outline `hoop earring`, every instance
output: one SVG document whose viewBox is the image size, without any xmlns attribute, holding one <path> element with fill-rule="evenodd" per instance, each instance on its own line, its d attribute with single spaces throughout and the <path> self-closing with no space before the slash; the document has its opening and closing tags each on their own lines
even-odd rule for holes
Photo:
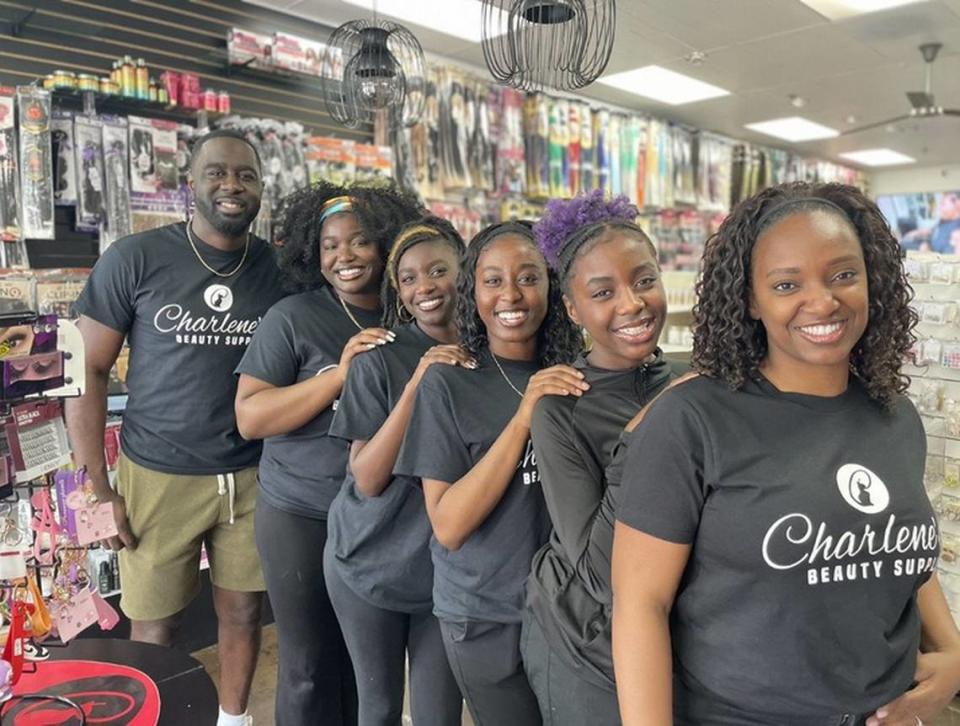
<svg viewBox="0 0 960 726">
<path fill-rule="evenodd" d="M 407 310 L 398 297 L 395 304 L 397 317 L 400 322 L 405 324 L 414 322 L 414 316 Z"/>
</svg>

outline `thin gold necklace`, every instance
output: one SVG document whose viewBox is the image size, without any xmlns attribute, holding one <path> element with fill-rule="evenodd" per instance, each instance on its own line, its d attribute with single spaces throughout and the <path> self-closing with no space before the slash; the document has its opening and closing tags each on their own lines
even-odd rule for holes
<svg viewBox="0 0 960 726">
<path fill-rule="evenodd" d="M 491 356 L 501 375 L 511 389 L 522 399 L 524 394 L 512 383 L 501 366 L 498 360 L 496 355 L 491 352 Z"/>
<path fill-rule="evenodd" d="M 364 329 L 357 320 L 348 308 L 346 304 L 342 298 L 336 293 L 334 293 L 341 305 L 344 311 L 348 317 L 357 328 L 357 329 L 362 331 Z"/>
<path fill-rule="evenodd" d="M 243 265 L 248 254 L 250 243 L 250 234 L 248 231 L 243 254 L 240 261 L 234 269 L 226 273 L 222 273 L 209 266 L 202 257 L 194 241 L 191 228 L 193 216 L 186 223 L 187 237 L 193 251 L 200 262 L 208 271 L 217 276 L 223 278 L 227 278 L 231 277 L 239 271 Z"/>
</svg>

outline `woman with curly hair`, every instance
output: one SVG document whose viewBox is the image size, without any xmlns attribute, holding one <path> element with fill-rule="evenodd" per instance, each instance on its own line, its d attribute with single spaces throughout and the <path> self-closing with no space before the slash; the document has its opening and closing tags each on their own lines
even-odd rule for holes
<svg viewBox="0 0 960 726">
<path fill-rule="evenodd" d="M 470 242 L 458 282 L 458 318 L 462 347 L 479 363 L 476 370 L 447 366 L 430 366 L 420 384 L 395 473 L 420 478 L 434 539 L 431 544 L 434 567 L 433 601 L 450 665 L 477 726 L 522 726 L 541 723 L 538 707 L 523 670 L 519 646 L 524 584 L 534 552 L 545 542 L 549 527 L 528 432 L 535 403 L 545 395 L 580 396 L 588 387 L 581 373 L 569 366 L 583 346 L 579 332 L 564 312 L 558 283 L 535 244 L 529 223 L 509 222 L 487 227 Z"/>
<path fill-rule="evenodd" d="M 401 720 L 404 694 L 405 662 L 409 653 L 410 712 L 417 726 L 460 726 L 462 699 L 444 652 L 438 621 L 432 612 L 433 567 L 428 549 L 431 532 L 418 479 L 392 474 L 420 382 L 431 365 L 475 367 L 474 362 L 458 345 L 456 284 L 464 242 L 449 222 L 429 215 L 405 226 L 397 236 L 387 262 L 382 294 L 386 326 L 397 334 L 394 342 L 357 357 L 351 366 L 329 434 L 350 441 L 350 464 L 341 490 L 330 506 L 324 568 L 328 588 L 356 673 L 359 689 L 359 723 L 363 726 L 397 726 Z"/>
<path fill-rule="evenodd" d="M 900 369 L 916 324 L 897 243 L 876 206 L 853 186 L 801 183 L 771 188 L 740 204 L 706 245 L 697 308 L 693 365 L 700 375 L 667 391 L 652 405 L 635 432 L 626 456 L 613 550 L 614 659 L 623 724 L 922 724 L 940 712 L 960 687 L 960 640 L 934 572 L 939 547 L 937 523 L 923 485 L 926 442 L 919 416 L 903 393 L 908 384 Z"/>
<path fill-rule="evenodd" d="M 599 189 L 569 201 L 552 200 L 534 230 L 541 249 L 560 279 L 568 315 L 590 335 L 591 349 L 573 364 L 591 386 L 581 397 L 543 397 L 534 410 L 531 430 L 544 496 L 554 529 L 549 541 L 534 557 L 523 624 L 522 659 L 546 724 L 578 726 L 588 723 L 600 726 L 619 724 L 611 647 L 611 615 L 610 560 L 618 486 L 605 473 L 626 423 L 686 365 L 668 363 L 657 346 L 666 315 L 666 301 L 655 249 L 647 236 L 635 223 L 639 210 L 623 195 L 608 201 Z"/>
<path fill-rule="evenodd" d="M 390 245 L 402 225 L 421 216 L 415 200 L 391 188 L 353 187 L 346 189 L 324 182 L 290 196 L 283 205 L 279 264 L 288 286 L 297 292 L 273 306 L 263 318 L 237 370 L 239 378 L 235 407 L 239 432 L 246 439 L 265 439 L 259 469 L 260 488 L 255 517 L 255 534 L 277 627 L 279 646 L 276 716 L 278 726 L 308 724 L 343 725 L 356 722 L 356 692 L 353 670 L 325 585 L 321 556 L 327 536 L 327 509 L 343 483 L 350 444 L 327 433 L 352 360 L 361 353 L 394 342 L 395 334 L 381 327 L 380 286 Z"/>
</svg>

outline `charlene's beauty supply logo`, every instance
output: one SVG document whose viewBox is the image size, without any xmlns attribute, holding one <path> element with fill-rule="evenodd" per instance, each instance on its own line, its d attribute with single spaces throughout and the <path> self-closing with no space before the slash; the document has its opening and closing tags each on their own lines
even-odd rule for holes
<svg viewBox="0 0 960 726">
<path fill-rule="evenodd" d="M 233 294 L 230 288 L 221 284 L 213 284 L 206 288 L 203 298 L 206 304 L 213 310 L 217 312 L 224 312 L 230 309 L 233 304 Z"/>
<path fill-rule="evenodd" d="M 852 463 L 841 466 L 838 470 L 836 476 L 837 485 L 841 495 L 846 503 L 855 509 L 866 514 L 876 514 L 882 512 L 888 507 L 890 500 L 889 493 L 883 481 L 874 473 L 862 465 Z"/>
<path fill-rule="evenodd" d="M 771 524 L 762 541 L 762 556 L 768 566 L 777 571 L 802 570 L 807 586 L 889 577 L 914 576 L 933 571 L 936 566 L 936 554 L 939 543 L 939 531 L 934 517 L 921 521 L 902 523 L 892 511 L 881 517 L 860 518 L 852 527 L 844 528 L 803 512 L 794 512 L 783 515 Z M 891 504 L 890 491 L 877 474 L 861 464 L 849 463 L 839 467 L 834 475 L 837 489 L 845 503 L 862 514 L 875 515 L 886 512 Z"/>
</svg>

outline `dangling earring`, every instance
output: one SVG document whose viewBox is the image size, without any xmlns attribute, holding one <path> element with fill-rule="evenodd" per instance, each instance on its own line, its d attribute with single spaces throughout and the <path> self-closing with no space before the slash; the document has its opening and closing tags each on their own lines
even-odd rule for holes
<svg viewBox="0 0 960 726">
<path fill-rule="evenodd" d="M 410 323 L 414 321 L 414 317 L 410 311 L 406 309 L 399 298 L 396 299 L 396 312 L 398 320 L 402 323 Z"/>
</svg>

